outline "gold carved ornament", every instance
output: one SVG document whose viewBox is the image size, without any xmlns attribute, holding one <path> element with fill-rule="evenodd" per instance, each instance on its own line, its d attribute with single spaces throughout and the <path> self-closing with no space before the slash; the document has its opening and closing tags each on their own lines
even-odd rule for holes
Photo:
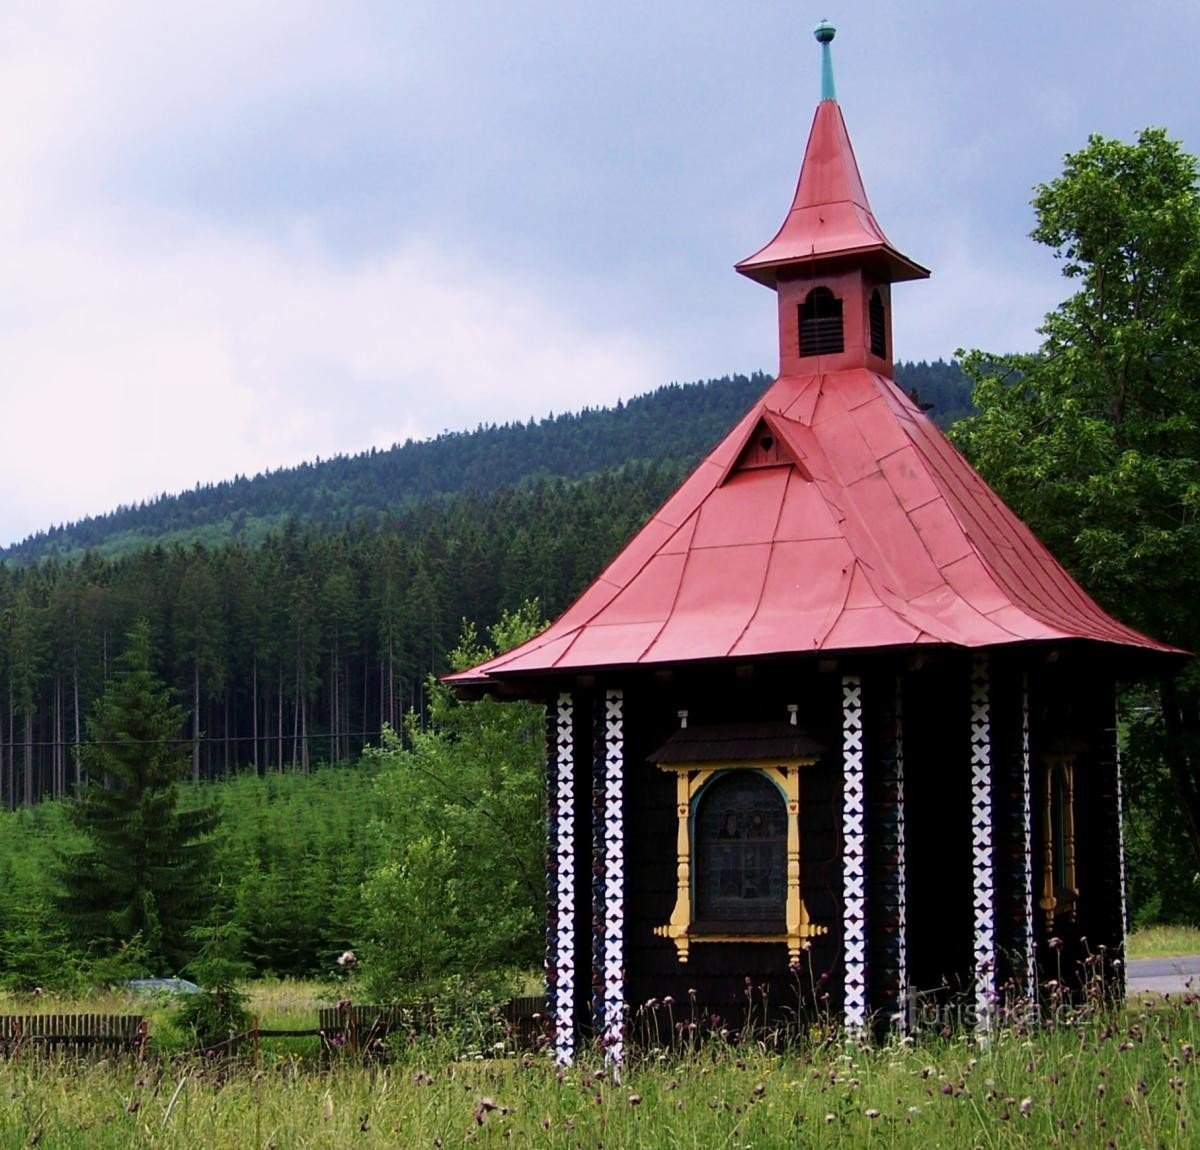
<svg viewBox="0 0 1200 1150">
<path fill-rule="evenodd" d="M 802 874 L 799 825 L 800 799 L 800 769 L 818 762 L 816 755 L 779 764 L 682 763 L 658 764 L 659 770 L 675 773 L 677 798 L 677 898 L 669 922 L 655 928 L 656 936 L 672 939 L 680 963 L 687 963 L 691 944 L 718 942 L 761 943 L 787 942 L 789 962 L 798 962 L 808 939 L 827 933 L 829 927 L 811 923 L 802 894 Z M 751 770 L 770 778 L 786 798 L 787 822 L 785 929 L 783 933 L 753 934 L 699 932 L 693 919 L 692 892 L 692 813 L 695 799 L 715 774 Z"/>
<path fill-rule="evenodd" d="M 1074 920 L 1079 892 L 1076 883 L 1075 832 L 1074 813 L 1074 754 L 1043 755 L 1044 775 L 1044 799 L 1042 813 L 1043 841 L 1043 888 L 1039 908 L 1044 912 L 1047 932 L 1053 932 L 1056 915 L 1063 914 Z M 1061 861 L 1063 883 L 1056 884 L 1057 865 Z M 1058 779 L 1062 785 L 1057 813 L 1055 798 Z"/>
</svg>

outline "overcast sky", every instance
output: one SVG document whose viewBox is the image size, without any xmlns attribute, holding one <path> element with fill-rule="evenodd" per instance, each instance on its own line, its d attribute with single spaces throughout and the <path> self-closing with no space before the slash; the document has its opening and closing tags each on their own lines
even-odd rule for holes
<svg viewBox="0 0 1200 1150">
<path fill-rule="evenodd" d="M 429 0 L 71 2 L 7 0 L 0 16 L 0 545 L 50 525 L 201 483 L 463 428 L 610 403 L 666 383 L 776 367 L 773 296 L 730 268 L 772 236 L 788 207 L 819 87 L 819 52 L 810 30 L 825 15 L 839 27 L 834 52 L 838 92 L 876 215 L 896 246 L 933 270 L 933 278 L 895 291 L 897 358 L 947 358 L 959 346 L 1031 349 L 1041 315 L 1065 294 L 1054 260 L 1028 240 L 1031 192 L 1094 132 L 1130 139 L 1145 125 L 1163 125 L 1193 153 L 1200 151 L 1200 6 L 1195 0 L 889 3 L 842 0 L 607 0 L 603 3 Z"/>
</svg>

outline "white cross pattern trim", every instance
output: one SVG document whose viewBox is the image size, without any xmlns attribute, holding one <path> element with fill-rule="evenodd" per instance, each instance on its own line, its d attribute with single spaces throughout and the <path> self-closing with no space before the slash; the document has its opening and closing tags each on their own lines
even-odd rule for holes
<svg viewBox="0 0 1200 1150">
<path fill-rule="evenodd" d="M 1123 813 L 1123 778 L 1119 738 L 1117 727 L 1117 716 L 1114 714 L 1114 725 L 1112 733 L 1114 754 L 1117 828 L 1118 834 L 1118 859 L 1120 894 L 1120 931 L 1119 936 L 1122 958 L 1125 952 L 1127 924 L 1127 904 L 1126 871 Z"/>
<path fill-rule="evenodd" d="M 1037 999 L 1037 968 L 1034 932 L 1034 894 L 1030 728 L 1030 711 L 1028 673 L 1022 677 L 1022 790 L 1023 796 L 1022 819 L 1024 864 L 1024 911 L 1026 978 L 1026 997 L 1031 1003 Z"/>
<path fill-rule="evenodd" d="M 842 677 L 843 702 L 843 938 L 845 972 L 844 1001 L 844 1025 L 849 1037 L 859 1038 L 866 1025 L 866 969 L 864 787 L 862 686 L 860 675 L 846 675 Z"/>
<path fill-rule="evenodd" d="M 897 878 L 896 897 L 897 959 L 898 979 L 897 1002 L 899 1021 L 898 1026 L 901 1031 L 906 1031 L 908 994 L 907 961 L 907 912 L 906 847 L 903 734 L 903 680 L 897 675 L 895 686 L 895 736 L 897 825 L 896 830 Z"/>
<path fill-rule="evenodd" d="M 994 907 L 994 878 L 992 848 L 992 806 L 990 692 L 988 658 L 986 654 L 975 654 L 972 659 L 971 688 L 971 767 L 972 797 L 971 816 L 973 851 L 974 964 L 976 1028 L 981 1031 L 989 1030 L 996 999 Z"/>
<path fill-rule="evenodd" d="M 604 919 L 604 993 L 602 1029 L 606 1062 L 619 1067 L 624 1057 L 624 979 L 623 956 L 624 916 L 624 835 L 623 812 L 624 724 L 623 718 L 624 696 L 621 689 L 608 689 L 605 694 L 604 881 L 603 911 Z"/>
<path fill-rule="evenodd" d="M 554 1001 L 551 1005 L 554 1031 L 554 1057 L 557 1064 L 567 1066 L 572 1064 L 574 1056 L 575 939 L 574 934 L 575 900 L 575 879 L 574 802 L 574 710 L 571 693 L 561 692 L 557 701 L 556 752 L 556 812 L 554 849 L 557 863 L 554 943 L 555 985 Z"/>
</svg>

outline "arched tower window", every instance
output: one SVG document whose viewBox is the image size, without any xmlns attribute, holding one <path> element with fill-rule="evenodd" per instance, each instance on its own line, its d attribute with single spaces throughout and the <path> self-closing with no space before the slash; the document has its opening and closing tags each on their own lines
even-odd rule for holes
<svg viewBox="0 0 1200 1150">
<path fill-rule="evenodd" d="M 811 290 L 799 308 L 799 356 L 804 357 L 842 353 L 844 349 L 843 310 L 842 303 L 827 287 L 816 287 Z"/>
<path fill-rule="evenodd" d="M 726 773 L 713 780 L 699 796 L 695 816 L 695 883 L 697 924 L 703 927 L 767 932 L 784 930 L 786 916 L 788 811 L 785 798 L 777 786 L 760 772 L 743 770 Z"/>
<path fill-rule="evenodd" d="M 870 348 L 872 355 L 881 358 L 886 358 L 886 332 L 884 304 L 879 290 L 875 288 L 870 298 L 868 311 L 870 340 Z"/>
</svg>

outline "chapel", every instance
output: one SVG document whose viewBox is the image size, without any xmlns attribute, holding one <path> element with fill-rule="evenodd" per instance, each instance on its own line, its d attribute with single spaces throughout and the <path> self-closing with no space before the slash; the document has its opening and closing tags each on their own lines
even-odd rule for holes
<svg viewBox="0 0 1200 1150">
<path fill-rule="evenodd" d="M 829 49 L 835 29 L 823 21 L 814 33 L 822 51 L 822 87 L 793 199 L 778 233 L 735 270 L 775 294 L 780 371 L 772 385 L 573 604 L 538 637 L 449 679 L 462 694 L 543 700 L 548 710 L 547 984 L 556 1058 L 570 1063 L 581 1041 L 596 1041 L 617 1061 L 638 1020 L 670 1001 L 672 1019 L 738 1020 L 830 1010 L 851 1034 L 909 1028 L 952 1008 L 985 1029 L 1007 1002 L 1033 1000 L 1046 972 L 1072 968 L 1087 946 L 1118 980 L 1125 928 L 1121 777 L 1115 710 L 1117 682 L 1172 673 L 1184 654 L 1119 623 L 1091 599 L 893 380 L 893 289 L 930 273 L 891 244 L 872 212 L 835 92 Z"/>
</svg>

